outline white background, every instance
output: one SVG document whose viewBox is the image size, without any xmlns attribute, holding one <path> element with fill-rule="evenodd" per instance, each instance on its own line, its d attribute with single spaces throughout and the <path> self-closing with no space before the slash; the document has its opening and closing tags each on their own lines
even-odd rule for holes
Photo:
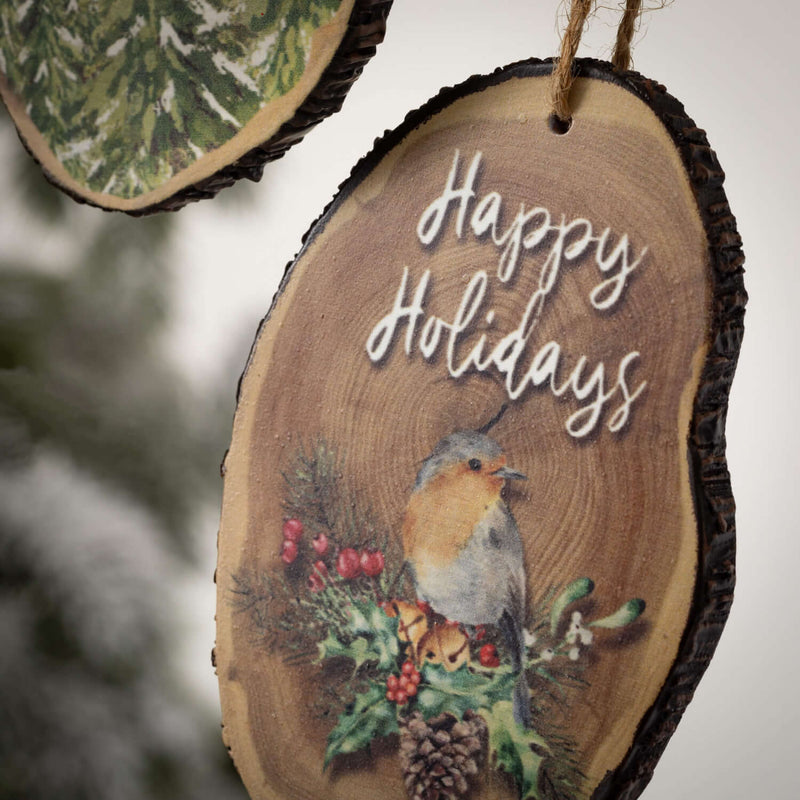
<svg viewBox="0 0 800 800">
<path fill-rule="evenodd" d="M 725 189 L 744 241 L 749 299 L 744 346 L 730 401 L 727 451 L 738 510 L 738 580 L 736 601 L 716 655 L 644 795 L 649 800 L 800 797 L 800 692 L 796 675 L 800 637 L 796 592 L 800 568 L 798 536 L 800 415 L 797 303 L 800 298 L 800 281 L 794 239 L 798 234 L 798 71 L 795 51 L 798 13 L 793 3 L 723 0 L 677 0 L 670 7 L 646 14 L 634 48 L 634 68 L 665 85 L 707 134 L 727 174 Z M 207 359 L 195 368 L 212 371 L 246 325 L 248 343 L 304 233 L 375 138 L 443 87 L 518 59 L 554 55 L 559 45 L 555 0 L 397 0 L 388 20 L 387 38 L 352 89 L 341 112 L 325 122 L 281 160 L 267 167 L 261 184 L 246 203 L 221 212 L 212 201 L 183 210 L 181 320 L 175 331 L 176 353 L 205 352 Z M 603 10 L 591 25 L 578 55 L 609 58 L 618 14 Z M 211 614 L 212 586 L 202 586 L 193 609 Z"/>
<path fill-rule="evenodd" d="M 715 658 L 644 795 L 647 800 L 759 798 L 795 800 L 800 794 L 796 762 L 800 754 L 800 692 L 795 674 L 800 650 L 800 626 L 794 605 L 800 560 L 797 521 L 800 435 L 796 304 L 800 294 L 800 280 L 793 239 L 798 235 L 798 68 L 793 54 L 799 18 L 793 3 L 725 0 L 676 0 L 669 8 L 646 14 L 634 51 L 635 69 L 665 84 L 707 134 L 727 174 L 726 191 L 744 241 L 750 299 L 746 320 L 747 333 L 730 402 L 727 451 L 738 510 L 739 555 L 736 601 Z M 177 312 L 169 349 L 198 383 L 217 376 L 236 391 L 227 366 L 232 355 L 242 368 L 260 317 L 266 312 L 287 262 L 293 258 L 303 235 L 374 140 L 443 87 L 521 58 L 555 55 L 559 42 L 556 0 L 397 0 L 388 20 L 387 39 L 352 89 L 341 112 L 322 124 L 281 160 L 268 166 L 256 190 L 229 189 L 239 202 L 204 201 L 179 213 Z M 184 617 L 189 643 L 183 668 L 206 702 L 216 704 L 216 683 L 208 660 L 213 634 L 216 511 L 203 526 L 203 578 L 186 584 Z M 618 13 L 602 11 L 587 33 L 579 55 L 609 58 Z M 56 251 L 58 244 L 42 239 L 28 246 Z"/>
</svg>

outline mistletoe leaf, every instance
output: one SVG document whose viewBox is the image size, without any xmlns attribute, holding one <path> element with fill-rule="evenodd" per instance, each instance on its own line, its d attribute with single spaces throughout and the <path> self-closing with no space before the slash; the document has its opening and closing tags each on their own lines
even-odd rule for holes
<svg viewBox="0 0 800 800">
<path fill-rule="evenodd" d="M 512 703 L 508 701 L 499 701 L 490 710 L 481 712 L 487 723 L 489 734 L 489 746 L 496 768 L 503 770 L 513 777 L 519 790 L 521 800 L 528 798 L 540 799 L 538 787 L 540 773 L 544 759 L 549 753 L 549 748 L 545 739 L 531 729 L 525 729 L 514 720 Z"/>
<path fill-rule="evenodd" d="M 385 698 L 385 685 L 374 681 L 366 691 L 357 695 L 353 704 L 340 715 L 336 726 L 329 735 L 324 760 L 323 770 L 327 768 L 331 761 L 336 755 L 356 752 L 367 747 L 374 738 L 383 737 L 399 730 L 397 722 L 396 707 Z"/>
<path fill-rule="evenodd" d="M 645 601 L 641 599 L 636 598 L 628 601 L 624 604 L 612 614 L 599 620 L 588 623 L 590 627 L 609 628 L 620 628 L 632 623 L 642 614 L 645 608 Z"/>
<path fill-rule="evenodd" d="M 573 581 L 561 592 L 553 603 L 550 614 L 550 620 L 551 634 L 555 635 L 560 621 L 564 611 L 570 604 L 589 595 L 594 589 L 594 582 L 586 576 Z"/>
</svg>

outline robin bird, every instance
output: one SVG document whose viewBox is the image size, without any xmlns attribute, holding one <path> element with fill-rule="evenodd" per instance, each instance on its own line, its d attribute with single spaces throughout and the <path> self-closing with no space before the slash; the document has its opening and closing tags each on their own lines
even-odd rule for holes
<svg viewBox="0 0 800 800">
<path fill-rule="evenodd" d="M 419 470 L 405 516 L 402 532 L 405 558 L 411 570 L 419 599 L 429 604 L 433 610 L 451 620 L 471 626 L 496 625 L 502 632 L 511 655 L 513 669 L 520 673 L 513 692 L 512 704 L 516 721 L 525 727 L 530 727 L 529 689 L 523 672 L 524 648 L 523 626 L 526 604 L 526 584 L 522 545 L 516 521 L 501 496 L 506 480 L 526 479 L 523 474 L 510 468 L 500 446 L 485 434 L 474 431 L 460 431 L 442 438 Z"/>
</svg>

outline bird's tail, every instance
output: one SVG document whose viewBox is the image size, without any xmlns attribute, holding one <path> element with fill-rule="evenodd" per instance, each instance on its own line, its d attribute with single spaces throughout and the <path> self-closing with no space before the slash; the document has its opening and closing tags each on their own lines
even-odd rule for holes
<svg viewBox="0 0 800 800">
<path fill-rule="evenodd" d="M 512 702 L 513 715 L 516 722 L 525 729 L 529 729 L 532 725 L 530 706 L 530 689 L 524 672 L 520 672 L 514 687 Z"/>
<path fill-rule="evenodd" d="M 519 673 L 513 689 L 512 702 L 513 715 L 516 722 L 523 727 L 527 729 L 531 727 L 530 690 L 524 671 L 524 662 L 525 650 L 524 639 L 520 624 L 513 619 L 506 610 L 501 618 L 500 625 L 512 654 L 512 668 Z"/>
</svg>

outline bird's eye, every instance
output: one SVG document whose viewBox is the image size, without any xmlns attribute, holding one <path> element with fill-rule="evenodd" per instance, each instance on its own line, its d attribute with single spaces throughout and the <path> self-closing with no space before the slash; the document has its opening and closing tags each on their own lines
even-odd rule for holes
<svg viewBox="0 0 800 800">
<path fill-rule="evenodd" d="M 469 468 L 474 471 L 479 471 L 482 465 L 480 460 L 476 458 L 471 458 L 468 463 Z"/>
</svg>

